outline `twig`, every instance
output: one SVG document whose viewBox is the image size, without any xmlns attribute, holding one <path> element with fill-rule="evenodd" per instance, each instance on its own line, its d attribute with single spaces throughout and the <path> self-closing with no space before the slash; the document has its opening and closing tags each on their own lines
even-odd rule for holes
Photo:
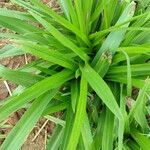
<svg viewBox="0 0 150 150">
<path fill-rule="evenodd" d="M 32 142 L 37 138 L 40 133 L 46 125 L 49 120 L 46 120 L 45 122 L 39 130 L 32 140 Z"/>
<path fill-rule="evenodd" d="M 47 130 L 45 130 L 45 148 L 46 150 L 47 140 Z"/>
<path fill-rule="evenodd" d="M 10 96 L 12 96 L 12 93 L 8 84 L 7 81 L 4 81 L 5 86 L 7 89 Z"/>
<path fill-rule="evenodd" d="M 28 64 L 27 56 L 25 52 L 24 56 L 25 60 L 25 64 Z"/>
</svg>

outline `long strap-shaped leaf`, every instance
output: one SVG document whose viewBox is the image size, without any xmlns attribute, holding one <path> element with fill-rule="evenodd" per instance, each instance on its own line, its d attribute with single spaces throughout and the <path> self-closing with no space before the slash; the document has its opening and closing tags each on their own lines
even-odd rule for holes
<svg viewBox="0 0 150 150">
<path fill-rule="evenodd" d="M 132 78 L 132 86 L 134 86 L 134 87 L 142 89 L 144 87 L 145 83 L 145 81 L 141 79 Z M 121 83 L 127 84 L 127 80 L 126 76 L 121 75 L 123 76 L 119 77 L 115 77 L 115 76 L 108 79 L 109 81 L 113 81 Z M 147 89 L 147 92 L 150 92 L 150 85 Z"/>
<path fill-rule="evenodd" d="M 73 112 L 72 107 L 71 108 L 69 104 L 67 110 L 67 111 L 65 119 L 66 122 L 64 130 L 64 134 L 62 138 L 63 140 L 62 144 L 61 142 L 60 150 L 66 150 L 67 145 L 70 138 L 70 134 L 72 130 L 72 125 L 74 120 L 74 116 L 75 116 Z"/>
<path fill-rule="evenodd" d="M 74 52 L 82 59 L 85 61 L 87 61 L 88 57 L 87 54 L 78 47 L 71 41 L 62 34 L 53 26 L 45 20 L 36 14 L 32 12 L 30 12 L 33 16 L 33 18 L 34 16 L 36 20 L 37 19 L 48 31 L 49 32 L 60 42 L 65 46 L 70 49 Z"/>
<path fill-rule="evenodd" d="M 24 53 L 21 49 L 17 48 L 10 44 L 7 45 L 0 49 L 0 59 L 1 59 L 14 56 L 25 54 Z"/>
<path fill-rule="evenodd" d="M 87 113 L 84 121 L 84 124 L 81 131 L 81 135 L 83 142 L 85 150 L 90 150 L 92 142 L 93 142 L 92 132 L 91 131 L 89 119 L 87 115 Z"/>
<path fill-rule="evenodd" d="M 102 142 L 102 150 L 113 150 L 113 142 L 114 136 L 113 138 L 114 128 L 114 116 L 112 112 L 107 108 L 106 112 L 106 116 L 104 126 L 104 128 Z"/>
<path fill-rule="evenodd" d="M 1 65 L 0 66 L 0 77 L 4 78 L 6 80 L 12 81 L 17 84 L 27 87 L 28 87 L 34 84 L 43 79 L 42 76 L 39 76 L 35 75 L 25 72 L 14 70 L 7 69 L 7 68 Z"/>
<path fill-rule="evenodd" d="M 44 12 L 49 15 L 57 22 L 62 25 L 66 28 L 70 30 L 74 33 L 80 38 L 88 45 L 90 45 L 90 42 L 84 33 L 81 32 L 77 27 L 73 25 L 68 21 L 64 18 L 59 15 L 51 9 L 42 3 L 38 0 L 30 0 L 35 6 Z M 20 3 L 20 0 L 12 0 L 18 3 Z"/>
<path fill-rule="evenodd" d="M 103 11 L 104 7 L 109 1 L 103 0 L 96 2 L 98 3 L 93 13 L 92 14 L 91 19 L 91 23 L 93 23 L 99 16 L 102 11 Z"/>
<path fill-rule="evenodd" d="M 65 1 L 67 4 L 69 12 L 73 25 L 75 25 L 77 28 L 79 26 L 78 23 L 77 15 L 75 11 L 75 9 L 73 5 L 73 1 L 71 0 L 65 0 Z"/>
<path fill-rule="evenodd" d="M 137 112 L 139 107 L 141 106 L 143 101 L 144 101 L 144 98 L 146 94 L 148 87 L 149 89 L 150 84 L 150 80 L 148 79 L 147 78 L 145 85 L 144 86 L 140 91 L 136 101 L 133 106 L 129 114 L 129 118 L 131 122 L 132 121 L 136 112 Z"/>
<path fill-rule="evenodd" d="M 39 57 L 40 58 L 44 58 L 42 59 L 46 60 L 55 64 L 59 64 L 59 65 L 69 69 L 74 70 L 76 68 L 78 67 L 74 64 L 76 63 L 70 59 L 69 60 L 67 56 L 64 55 L 66 54 L 61 54 L 60 52 L 53 50 L 51 50 L 46 47 L 41 46 L 34 43 L 28 42 L 21 42 L 23 41 L 19 42 L 21 44 L 21 48 L 26 51 L 34 55 Z"/>
<path fill-rule="evenodd" d="M 97 94 L 102 100 L 106 105 L 114 114 L 119 120 L 119 127 L 118 132 L 119 132 L 118 136 L 119 142 L 118 146 L 119 150 L 123 149 L 122 148 L 123 135 L 124 127 L 124 121 L 122 113 L 115 99 L 113 94 L 112 93 L 110 89 L 105 82 L 95 70 L 91 68 L 87 63 L 86 66 L 82 69 L 81 69 L 83 74 L 86 78 L 90 85 L 94 90 Z"/>
<path fill-rule="evenodd" d="M 113 32 L 110 33 L 100 49 L 99 50 L 94 59 L 92 63 L 92 65 L 95 65 L 97 62 L 99 58 L 103 52 L 109 50 L 114 54 L 124 38 L 126 31 L 126 29 L 122 30 L 120 30 Z M 119 24 L 126 21 L 131 18 L 132 18 L 133 14 L 134 16 L 135 6 L 135 2 L 131 2 L 126 8 L 121 16 L 118 21 L 117 24 Z M 128 27 L 129 26 L 129 22 L 128 24 L 125 24 L 124 27 Z"/>
<path fill-rule="evenodd" d="M 144 46 L 146 45 L 139 45 L 135 46 L 123 47 L 119 47 L 118 52 L 119 50 L 119 54 L 123 54 L 120 52 L 123 50 L 129 55 L 133 54 L 137 54 L 150 53 L 150 48 L 149 47 L 150 45 Z"/>
<path fill-rule="evenodd" d="M 23 34 L 31 32 L 33 33 L 34 32 L 39 33 L 43 33 L 43 30 L 26 22 L 27 21 L 23 21 L 19 19 L 7 17 L 5 16 L 0 16 L 0 20 L 1 26 L 6 27 L 4 28 L 8 28 L 18 33 L 25 33 Z M 19 27 L 18 25 L 19 23 Z"/>
<path fill-rule="evenodd" d="M 27 89 L 21 94 L 17 96 L 10 98 L 8 102 L 7 102 L 3 105 L 0 108 L 0 121 L 4 120 L 5 119 L 12 113 L 19 109 L 21 107 L 35 98 L 39 97 L 41 95 L 47 91 L 51 89 L 57 88 L 63 84 L 63 83 L 67 81 L 73 77 L 73 73 L 71 71 L 67 70 L 63 70 L 63 71 L 45 79 L 39 82 Z"/>
<path fill-rule="evenodd" d="M 83 9 L 83 4 L 82 0 L 75 0 L 74 3 L 75 3 L 75 7 L 78 19 L 80 29 L 82 33 L 85 33 L 85 28 L 86 30 L 85 25 L 85 21 Z"/>
<path fill-rule="evenodd" d="M 54 42 L 53 37 L 52 39 L 49 35 L 49 38 L 46 39 L 43 37 L 42 36 L 45 31 L 43 29 L 43 33 L 37 33 L 37 34 L 33 32 L 34 33 L 30 32 L 26 32 L 25 34 L 21 34 L 7 33 L 0 33 L 0 39 L 1 37 L 4 38 L 14 39 L 19 40 L 17 39 L 25 41 L 29 41 L 32 42 L 30 41 L 36 42 L 40 44 L 49 45 L 51 46 Z M 50 42 L 51 40 L 51 44 Z"/>
<path fill-rule="evenodd" d="M 18 0 L 11 0 L 12 3 L 15 3 L 24 8 L 27 10 L 31 10 L 38 13 L 38 14 L 43 16 L 47 18 L 48 17 L 49 17 L 46 13 L 41 10 L 33 5 L 32 5 L 26 1 Z"/>
<path fill-rule="evenodd" d="M 132 76 L 149 75 L 150 73 L 150 64 L 148 63 L 144 63 L 146 64 L 135 64 L 131 65 Z M 114 66 L 114 67 L 112 66 L 109 70 L 107 74 L 110 79 L 112 76 L 117 77 L 117 76 L 119 77 L 121 75 L 125 75 L 127 72 L 127 66 L 123 65 L 125 66 Z"/>
<path fill-rule="evenodd" d="M 68 102 L 56 101 L 55 103 L 53 102 L 49 103 L 45 110 L 44 109 L 43 116 L 51 114 L 62 111 L 63 110 L 67 108 L 69 104 Z"/>
<path fill-rule="evenodd" d="M 30 20 L 34 20 L 35 22 L 35 19 L 30 15 L 26 13 L 12 10 L 7 9 L 3 8 L 0 8 L 0 16 L 4 16 L 18 19 L 23 20 L 29 21 Z"/>
<path fill-rule="evenodd" d="M 83 0 L 83 9 L 85 20 L 85 26 L 86 30 L 85 30 L 88 36 L 89 32 L 90 34 L 91 28 L 91 24 L 90 20 L 92 13 L 92 11 L 94 0 L 86 0 L 86 4 L 85 5 Z"/>
<path fill-rule="evenodd" d="M 53 132 L 52 136 L 51 137 L 48 142 L 47 147 L 46 145 L 46 150 L 57 150 L 59 147 L 62 141 L 63 136 L 64 132 L 64 128 L 61 126 L 59 125 L 58 124 Z"/>
<path fill-rule="evenodd" d="M 150 146 L 150 139 L 143 134 L 138 132 L 134 127 L 131 131 L 131 135 L 133 138 L 143 150 L 149 150 Z"/>
<path fill-rule="evenodd" d="M 73 82 L 72 80 L 71 87 L 71 103 L 73 111 L 74 113 L 75 111 L 75 110 L 78 98 L 79 94 L 79 85 L 78 87 L 79 83 L 78 80 L 74 80 Z"/>
<path fill-rule="evenodd" d="M 97 127 L 95 131 L 95 135 L 94 135 L 92 144 L 91 145 L 91 149 L 89 150 L 97 150 L 101 148 L 102 144 L 102 139 L 103 135 L 102 137 L 104 129 L 104 124 L 106 115 L 106 111 L 104 110 L 102 110 L 102 111 L 99 118 L 98 117 L 98 122 Z"/>
<path fill-rule="evenodd" d="M 63 11 L 65 16 L 66 16 L 67 20 L 71 21 L 70 20 L 70 15 L 68 7 L 68 4 L 66 0 L 65 1 L 63 0 L 58 0 L 60 6 Z"/>
<path fill-rule="evenodd" d="M 79 138 L 81 131 L 81 127 L 82 129 L 84 121 L 86 114 L 86 110 L 87 94 L 87 82 L 85 78 L 85 77 L 82 76 L 81 78 L 80 89 L 80 94 L 77 106 L 76 113 L 74 121 L 72 130 L 70 134 L 70 137 L 67 148 L 65 149 L 68 150 L 75 150 L 78 143 Z"/>
<path fill-rule="evenodd" d="M 42 113 L 51 99 L 54 97 L 57 91 L 58 90 L 51 90 L 50 94 L 49 92 L 42 95 L 37 99 L 36 99 L 32 105 L 22 117 L 20 121 L 17 124 L 10 133 L 4 142 L 1 147 L 1 150 L 8 150 L 12 149 L 15 150 L 19 150 L 20 148 L 23 144 L 27 138 L 29 134 L 34 127 L 39 118 L 41 117 Z"/>
<path fill-rule="evenodd" d="M 83 75 L 85 76 L 90 85 L 94 90 L 97 94 L 103 101 L 109 109 L 113 112 L 116 117 L 121 118 L 122 118 L 122 114 L 116 101 L 110 89 L 105 82 L 95 70 L 91 68 L 87 63 L 86 65 L 82 70 Z"/>
</svg>

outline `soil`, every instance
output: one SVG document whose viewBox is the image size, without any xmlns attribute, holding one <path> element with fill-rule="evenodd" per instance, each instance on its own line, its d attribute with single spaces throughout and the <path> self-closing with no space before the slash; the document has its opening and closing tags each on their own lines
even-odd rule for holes
<svg viewBox="0 0 150 150">
<path fill-rule="evenodd" d="M 21 149 L 24 150 L 44 150 L 48 136 L 47 135 L 51 134 L 53 130 L 55 125 L 52 122 L 48 121 L 44 128 L 42 130 L 34 141 L 33 140 L 33 139 L 36 135 L 47 119 L 41 118 L 33 130 L 24 144 Z M 14 57 L 10 57 L 5 59 L 1 59 L 0 61 L 0 65 L 1 64 L 11 69 L 16 69 L 22 66 L 27 62 L 25 61 L 29 62 L 33 61 L 35 58 L 32 56 L 27 54 L 25 60 L 25 55 Z M 7 136 L 8 134 L 11 130 L 14 125 L 15 127 L 15 125 L 24 113 L 26 110 L 23 109 L 16 112 L 9 117 L 6 123 L 7 125 L 11 125 L 12 127 L 8 129 L 3 128 L 5 129 L 0 128 L 0 134 L 3 134 Z M 2 79 L 0 79 L 0 101 L 5 99 L 6 98 L 11 94 L 8 90 L 6 86 L 6 82 L 11 91 L 13 91 L 16 87 L 16 85 L 8 81 L 4 82 L 4 80 Z M 25 10 L 16 5 L 10 3 L 9 0 L 0 0 L 0 7 L 3 7 L 15 10 L 23 11 Z M 43 2 L 49 6 L 54 8 L 58 7 L 58 6 L 55 1 L 56 0 L 43 0 Z M 0 48 L 10 43 L 10 41 L 6 40 L 0 40 Z M 3 142 L 0 138 L 0 146 Z M 9 32 L 6 30 L 2 31 L 1 29 L 2 32 Z"/>
</svg>

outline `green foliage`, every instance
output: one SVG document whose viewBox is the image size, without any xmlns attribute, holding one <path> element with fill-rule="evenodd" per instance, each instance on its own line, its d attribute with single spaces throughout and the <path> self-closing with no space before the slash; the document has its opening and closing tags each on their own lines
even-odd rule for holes
<svg viewBox="0 0 150 150">
<path fill-rule="evenodd" d="M 61 9 L 61 13 L 53 10 L 38 0 L 30 0 L 26 1 L 20 0 L 11 0 L 26 9 L 26 12 L 22 12 L 0 8 L 0 27 L 7 28 L 13 32 L 7 33 L 0 33 L 0 39 L 10 39 L 11 43 L 0 50 L 0 58 L 20 55 L 28 53 L 37 57 L 36 60 L 15 70 L 11 70 L 1 65 L 0 68 L 0 78 L 11 81 L 17 84 L 18 88 L 13 92 L 13 96 L 6 99 L 0 105 L 0 128 L 8 127 L 5 123 L 8 117 L 13 113 L 22 108 L 28 109 L 7 137 L 0 134 L 0 138 L 5 138 L 4 142 L 0 148 L 1 150 L 20 149 L 40 117 L 44 117 L 56 124 L 56 127 L 47 142 L 47 149 L 58 150 L 73 150 L 77 149 L 86 150 L 108 150 L 119 149 L 132 150 L 139 149 L 148 150 L 150 146 L 149 131 L 149 123 L 146 117 L 149 113 L 150 73 L 150 66 L 149 62 L 150 56 L 150 11 L 149 0 L 138 0 L 136 4 L 133 0 L 85 0 L 62 0 L 58 0 Z M 61 111 L 63 115 L 59 118 L 52 117 L 52 114 Z M 139 89 L 139 92 L 133 93 L 132 88 Z"/>
</svg>

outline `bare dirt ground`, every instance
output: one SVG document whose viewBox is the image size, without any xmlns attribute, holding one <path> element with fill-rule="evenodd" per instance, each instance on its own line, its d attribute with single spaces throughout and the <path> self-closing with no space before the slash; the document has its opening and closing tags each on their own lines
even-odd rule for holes
<svg viewBox="0 0 150 150">
<path fill-rule="evenodd" d="M 42 117 L 35 127 L 22 147 L 22 150 L 44 150 L 48 136 L 48 134 L 51 134 L 53 130 L 54 126 L 55 125 L 51 122 L 43 118 Z M 34 57 L 30 55 L 22 55 L 22 56 L 6 58 L 7 59 L 2 59 L 0 60 L 0 64 L 1 64 L 8 67 L 8 68 L 15 69 L 19 68 L 19 67 L 24 65 L 26 62 L 30 62 L 35 59 L 34 58 Z M 8 81 L 4 81 L 3 79 L 0 79 L 0 101 L 3 100 L 8 97 L 11 93 L 16 87 L 16 85 Z M 27 110 L 21 110 L 13 114 L 8 118 L 7 123 L 8 125 L 15 126 L 15 125 L 24 113 Z M 0 0 L 0 7 L 4 7 L 10 9 L 16 10 L 23 11 L 23 9 L 15 5 L 10 3 L 9 0 Z M 57 7 L 55 0 L 43 0 L 44 3 L 51 7 Z M 0 128 L 0 134 L 8 135 L 12 128 L 8 129 L 2 128 L 4 129 Z M 9 44 L 9 41 L 7 40 L 0 40 L 0 49 L 7 44 Z M 0 144 L 2 144 L 3 140 L 0 139 Z M 41 130 L 41 127 L 42 128 L 44 129 Z M 39 134 L 40 129 L 41 131 Z M 45 125 L 44 127 L 42 126 Z M 9 91 L 8 89 L 9 87 Z"/>
</svg>

